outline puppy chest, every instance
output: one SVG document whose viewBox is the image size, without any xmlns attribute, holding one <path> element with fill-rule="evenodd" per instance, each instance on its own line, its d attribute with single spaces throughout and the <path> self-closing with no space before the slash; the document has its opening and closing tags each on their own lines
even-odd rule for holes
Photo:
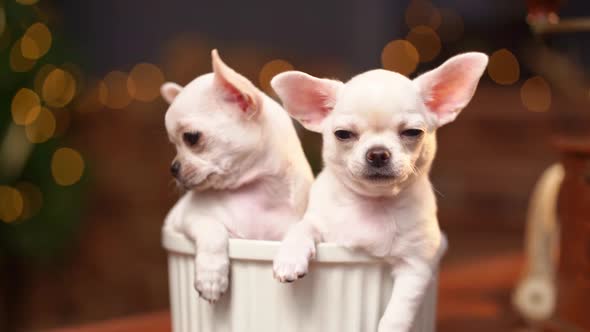
<svg viewBox="0 0 590 332">
<path fill-rule="evenodd" d="M 294 210 L 287 205 L 269 205 L 266 200 L 259 197 L 254 196 L 234 200 L 229 203 L 227 208 L 229 213 L 225 224 L 232 237 L 240 238 L 272 240 L 280 240 L 291 224 L 297 221 L 298 218 L 294 215 Z"/>
<path fill-rule="evenodd" d="M 344 209 L 336 218 L 331 218 L 328 229 L 323 232 L 325 240 L 329 242 L 334 242 L 349 247 L 363 249 L 376 256 L 387 256 L 391 254 L 396 232 L 395 215 L 391 213 L 390 209 L 381 207 L 374 207 L 371 209 L 367 209 L 360 207 Z"/>
</svg>

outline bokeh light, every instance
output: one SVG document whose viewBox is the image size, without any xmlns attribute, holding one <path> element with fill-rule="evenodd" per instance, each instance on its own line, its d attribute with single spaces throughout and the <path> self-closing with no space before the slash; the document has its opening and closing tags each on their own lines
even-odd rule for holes
<svg viewBox="0 0 590 332">
<path fill-rule="evenodd" d="M 36 215 L 40 211 L 43 204 L 43 196 L 41 190 L 35 185 L 31 183 L 27 182 L 19 182 L 15 187 L 20 193 L 22 198 L 23 204 L 22 212 L 19 219 L 24 220 L 28 219 Z"/>
<path fill-rule="evenodd" d="M 520 68 L 519 63 L 515 55 L 507 49 L 501 49 L 494 52 L 490 57 L 489 63 L 487 68 L 488 74 L 492 80 L 499 84 L 506 85 L 512 84 L 519 80 L 520 76 Z"/>
<path fill-rule="evenodd" d="M 130 91 L 127 85 L 128 77 L 126 73 L 119 71 L 112 71 L 105 76 L 103 80 L 99 85 L 99 99 L 101 103 L 110 108 L 115 109 L 121 109 L 129 105 L 132 99 L 130 92 L 134 94 L 134 91 Z"/>
<path fill-rule="evenodd" d="M 47 74 L 47 75 L 42 86 L 42 95 L 43 99 L 49 106 L 56 107 L 63 107 L 70 103 L 76 92 L 76 81 L 70 73 L 60 68 L 56 68 Z"/>
<path fill-rule="evenodd" d="M 419 61 L 419 54 L 416 48 L 411 43 L 406 40 L 395 40 L 388 43 L 384 48 L 381 55 L 381 59 L 383 68 L 400 73 L 400 74 L 408 76 L 415 71 Z"/>
<path fill-rule="evenodd" d="M 439 10 L 442 19 L 441 24 L 437 31 L 440 38 L 443 42 L 454 42 L 458 40 L 463 36 L 464 30 L 464 25 L 462 17 L 455 10 L 447 8 L 442 8 Z"/>
<path fill-rule="evenodd" d="M 60 148 L 53 153 L 51 164 L 51 172 L 56 183 L 63 186 L 68 186 L 77 183 L 83 175 L 84 169 L 84 161 L 80 153 L 73 149 L 69 148 Z"/>
<path fill-rule="evenodd" d="M 419 54 L 419 60 L 422 62 L 427 62 L 431 61 L 437 57 L 440 52 L 441 48 L 441 42 L 436 32 L 431 28 L 427 26 L 416 26 L 410 30 L 407 36 L 407 40 L 416 48 Z"/>
<path fill-rule="evenodd" d="M 30 124 L 25 127 L 25 133 L 28 140 L 32 143 L 42 143 L 48 140 L 53 137 L 55 132 L 56 126 L 56 120 L 52 112 L 45 107 L 41 107 L 40 111 L 36 119 Z"/>
<path fill-rule="evenodd" d="M 0 185 L 0 220 L 9 223 L 14 221 L 18 219 L 21 214 L 23 210 L 23 199 L 19 191 L 15 188 L 3 185 Z"/>
<path fill-rule="evenodd" d="M 551 93 L 551 89 L 549 85 L 546 80 L 539 76 L 536 76 L 526 80 L 520 90 L 521 100 L 524 106 L 529 110 L 535 112 L 543 112 L 549 110 L 551 103 L 552 97 Z"/>
<path fill-rule="evenodd" d="M 51 33 L 45 24 L 41 23 L 35 23 L 28 28 L 22 38 L 21 45 L 21 51 L 24 58 L 32 60 L 36 60 L 45 55 L 49 50 L 51 46 L 52 42 L 52 37 Z"/>
<path fill-rule="evenodd" d="M 31 90 L 26 88 L 21 88 L 15 95 L 12 101 L 11 108 L 12 119 L 16 124 L 21 125 L 26 125 L 30 124 L 37 119 L 41 109 L 39 96 L 35 92 Z"/>
<path fill-rule="evenodd" d="M 10 67 L 13 71 L 18 72 L 26 72 L 33 68 L 36 63 L 35 60 L 28 59 L 23 56 L 21 51 L 22 47 L 21 48 L 22 39 L 20 39 L 14 43 L 10 52 L 9 59 Z"/>
<path fill-rule="evenodd" d="M 259 82 L 261 89 L 270 95 L 275 95 L 275 94 L 270 84 L 271 79 L 278 74 L 282 72 L 288 71 L 294 69 L 293 65 L 286 61 L 281 59 L 276 59 L 266 63 L 262 68 L 259 75 Z"/>
<path fill-rule="evenodd" d="M 406 10 L 405 17 L 406 22 L 409 27 L 414 27 L 422 25 L 428 26 L 432 28 L 436 29 L 440 26 L 441 22 L 441 15 L 437 8 L 429 1 L 425 0 L 411 0 Z"/>
<path fill-rule="evenodd" d="M 127 88 L 129 95 L 140 101 L 147 102 L 153 101 L 155 99 L 160 96 L 160 88 L 164 81 L 164 76 L 161 70 L 155 65 L 147 63 L 139 63 L 130 72 L 127 83 Z"/>
<path fill-rule="evenodd" d="M 76 83 L 76 87 L 75 96 L 77 96 L 83 91 L 86 86 L 86 78 L 83 69 L 78 64 L 67 62 L 59 66 L 64 70 L 70 74 L 73 78 L 75 83 Z"/>
</svg>

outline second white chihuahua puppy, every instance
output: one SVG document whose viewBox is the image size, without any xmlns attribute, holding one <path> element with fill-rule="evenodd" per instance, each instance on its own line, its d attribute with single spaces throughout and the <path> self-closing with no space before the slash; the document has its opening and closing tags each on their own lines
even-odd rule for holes
<svg viewBox="0 0 590 332">
<path fill-rule="evenodd" d="M 228 286 L 229 263 L 227 249 L 229 237 L 250 239 L 281 240 L 290 225 L 300 220 L 306 208 L 308 193 L 313 177 L 291 119 L 281 106 L 258 89 L 249 81 L 222 62 L 216 50 L 212 50 L 213 72 L 198 77 L 184 88 L 174 83 L 165 83 L 161 89 L 162 95 L 171 104 L 165 116 L 165 123 L 170 141 L 176 146 L 177 154 L 171 166 L 171 173 L 187 192 L 170 211 L 164 225 L 166 230 L 183 234 L 196 243 L 195 281 L 194 285 L 200 296 L 211 302 L 216 301 Z"/>
<path fill-rule="evenodd" d="M 379 69 L 366 72 L 355 77 L 345 84 L 338 81 L 316 78 L 301 72 L 286 72 L 278 75 L 270 82 L 289 113 L 311 131 L 323 133 L 323 156 L 325 167 L 312 186 L 308 208 L 302 221 L 292 226 L 283 242 L 274 262 L 274 276 L 281 281 L 294 281 L 307 273 L 309 261 L 315 254 L 315 245 L 318 241 L 333 242 L 352 248 L 360 248 L 375 256 L 382 257 L 392 264 L 392 274 L 395 279 L 392 295 L 377 329 L 381 332 L 404 332 L 410 330 L 417 310 L 438 263 L 439 253 L 447 247 L 438 225 L 436 200 L 428 175 L 436 150 L 435 129 L 452 121 L 471 99 L 488 60 L 486 55 L 479 53 L 466 53 L 452 58 L 436 69 L 426 73 L 413 80 L 394 72 Z"/>
</svg>

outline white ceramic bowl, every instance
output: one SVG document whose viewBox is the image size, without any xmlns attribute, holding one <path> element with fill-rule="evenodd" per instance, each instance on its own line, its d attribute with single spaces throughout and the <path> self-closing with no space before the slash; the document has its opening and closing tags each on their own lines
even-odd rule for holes
<svg viewBox="0 0 590 332">
<path fill-rule="evenodd" d="M 279 242 L 233 239 L 229 240 L 230 272 L 230 288 L 217 303 L 211 304 L 199 298 L 193 287 L 194 269 L 194 244 L 182 236 L 164 231 L 162 241 L 168 252 L 170 294 L 173 332 L 372 332 L 376 330 L 390 296 L 393 282 L 389 272 L 390 268 L 381 261 L 360 252 L 352 251 L 330 243 L 322 243 L 317 246 L 317 258 L 312 261 L 309 272 L 304 278 L 293 283 L 282 284 L 272 278 L 272 260 L 279 246 Z M 434 277 L 415 321 L 412 332 L 435 332 L 436 288 L 437 284 Z"/>
</svg>

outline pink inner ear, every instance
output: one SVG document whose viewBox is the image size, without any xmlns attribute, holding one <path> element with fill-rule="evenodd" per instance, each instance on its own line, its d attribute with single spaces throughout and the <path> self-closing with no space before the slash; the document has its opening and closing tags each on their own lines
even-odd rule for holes
<svg viewBox="0 0 590 332">
<path fill-rule="evenodd" d="M 452 112 L 465 106 L 462 101 L 470 97 L 466 97 L 464 91 L 465 87 L 464 83 L 459 80 L 458 81 L 452 80 L 438 82 L 433 85 L 425 101 L 426 106 L 435 113 L 439 114 L 443 114 L 448 112 Z"/>
<path fill-rule="evenodd" d="M 444 122 L 452 121 L 458 112 L 468 104 L 474 93 L 480 78 L 487 64 L 487 56 L 480 53 L 467 53 L 455 57 L 449 60 L 439 67 L 417 78 L 419 85 L 424 97 L 424 101 L 427 107 L 439 117 Z"/>
<path fill-rule="evenodd" d="M 334 80 L 316 78 L 307 74 L 300 72 L 291 71 L 279 74 L 272 79 L 271 85 L 281 99 L 284 106 L 291 116 L 299 121 L 307 128 L 313 131 L 320 131 L 321 123 L 332 110 L 335 104 L 337 95 L 342 83 Z"/>
<path fill-rule="evenodd" d="M 251 82 L 228 66 L 220 58 L 217 50 L 212 50 L 212 65 L 215 77 L 215 80 L 223 90 L 225 100 L 236 103 L 244 113 L 255 112 L 257 111 L 259 106 L 258 91 Z"/>
<path fill-rule="evenodd" d="M 303 105 L 307 105 L 311 109 L 316 109 L 316 112 L 307 112 L 300 114 L 300 122 L 307 124 L 321 122 L 332 110 L 334 105 L 332 104 L 334 103 L 330 96 L 326 95 L 319 90 L 312 89 L 306 93 L 302 93 L 296 98 L 300 98 Z"/>
<path fill-rule="evenodd" d="M 225 101 L 236 103 L 243 112 L 248 111 L 252 106 L 252 101 L 248 96 L 243 94 L 236 88 L 232 85 L 224 81 L 223 86 L 226 92 Z"/>
</svg>

